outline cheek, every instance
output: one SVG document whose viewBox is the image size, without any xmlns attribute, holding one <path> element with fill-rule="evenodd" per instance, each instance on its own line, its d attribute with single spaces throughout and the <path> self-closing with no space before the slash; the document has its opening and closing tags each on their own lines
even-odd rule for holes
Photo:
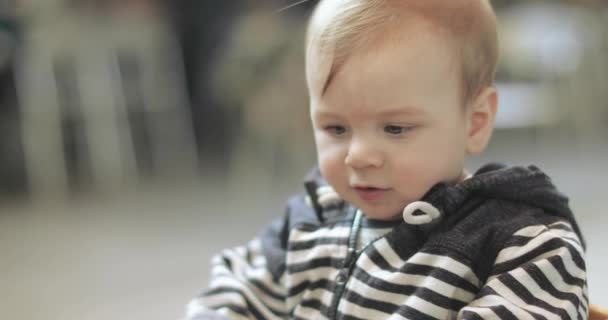
<svg viewBox="0 0 608 320">
<path fill-rule="evenodd" d="M 344 169 L 344 158 L 345 154 L 342 148 L 338 145 L 330 143 L 326 141 L 322 141 L 317 140 L 317 154 L 319 167 L 324 178 L 331 184 L 337 179 L 341 176 Z"/>
<path fill-rule="evenodd" d="M 421 199 L 433 186 L 445 179 L 446 174 L 445 161 L 437 158 L 419 156 L 400 161 L 398 172 L 394 175 L 400 180 L 395 183 L 400 191 L 409 201 L 413 201 Z"/>
<path fill-rule="evenodd" d="M 466 129 L 460 121 L 451 121 L 453 122 L 440 124 L 433 130 L 429 130 L 428 135 L 425 140 L 423 146 L 420 147 L 425 150 L 421 153 L 426 155 L 432 163 L 458 162 L 461 157 L 464 156 L 466 147 Z"/>
<path fill-rule="evenodd" d="M 437 138 L 430 135 L 419 141 L 417 141 L 415 145 L 411 145 L 406 154 L 402 154 L 396 161 L 395 168 L 397 175 L 411 191 L 415 191 L 419 193 L 423 193 L 427 191 L 435 184 L 443 181 L 451 180 L 455 174 L 461 170 L 464 162 L 464 153 L 460 139 L 456 137 L 447 140 L 446 136 L 437 135 Z"/>
</svg>

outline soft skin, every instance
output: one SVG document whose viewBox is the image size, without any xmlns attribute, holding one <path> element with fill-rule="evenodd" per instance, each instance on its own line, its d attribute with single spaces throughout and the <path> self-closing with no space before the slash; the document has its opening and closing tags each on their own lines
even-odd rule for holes
<svg viewBox="0 0 608 320">
<path fill-rule="evenodd" d="M 388 220 L 397 218 L 408 204 L 419 199 L 436 184 L 441 182 L 456 183 L 463 179 L 464 163 L 467 155 L 480 153 L 486 146 L 491 135 L 497 108 L 497 93 L 493 87 L 484 88 L 470 101 L 463 104 L 462 93 L 458 64 L 453 50 L 443 36 L 419 23 L 407 28 L 407 35 L 400 36 L 398 40 L 376 44 L 375 48 L 352 55 L 335 75 L 323 96 L 311 96 L 311 114 L 319 164 L 322 175 L 342 198 L 358 207 L 371 219 Z"/>
</svg>

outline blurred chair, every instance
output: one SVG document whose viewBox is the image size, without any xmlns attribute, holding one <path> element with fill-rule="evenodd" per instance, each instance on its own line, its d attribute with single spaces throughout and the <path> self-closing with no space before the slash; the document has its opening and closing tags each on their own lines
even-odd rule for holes
<svg viewBox="0 0 608 320">
<path fill-rule="evenodd" d="M 252 167 L 263 168 L 265 176 L 271 180 L 283 178 L 286 173 L 308 167 L 314 162 L 314 146 L 309 134 L 310 126 L 305 77 L 303 38 L 306 21 L 304 15 L 294 13 L 294 15 L 276 14 L 273 3 L 266 2 L 243 15 L 231 29 L 227 42 L 225 52 L 216 62 L 213 71 L 212 84 L 218 100 L 228 107 L 234 107 L 240 116 L 242 133 L 236 144 L 230 170 L 234 177 L 245 176 Z"/>
<path fill-rule="evenodd" d="M 161 16 L 140 14 L 91 17 L 67 10 L 48 13 L 54 17 L 36 16 L 28 17 L 29 25 L 23 38 L 24 43 L 17 71 L 19 92 L 22 109 L 22 121 L 25 159 L 30 188 L 35 196 L 63 197 L 72 188 L 90 184 L 95 190 L 110 191 L 122 186 L 133 184 L 142 175 L 184 171 L 190 177 L 197 167 L 196 154 L 183 80 L 183 71 L 176 44 L 170 29 Z"/>
</svg>

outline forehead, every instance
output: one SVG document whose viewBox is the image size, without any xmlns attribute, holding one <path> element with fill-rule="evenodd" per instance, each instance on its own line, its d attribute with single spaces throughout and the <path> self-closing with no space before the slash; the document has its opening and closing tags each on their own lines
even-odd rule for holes
<svg viewBox="0 0 608 320">
<path fill-rule="evenodd" d="M 333 76 L 351 54 L 368 49 L 370 40 L 375 40 L 395 31 L 408 31 L 403 25 L 420 19 L 445 36 L 445 41 L 451 41 L 458 58 L 462 87 L 463 102 L 468 102 L 481 87 L 493 84 L 498 56 L 498 46 L 496 30 L 496 17 L 489 0 L 359 0 L 320 0 L 308 25 L 306 52 L 306 73 L 308 88 L 312 97 L 321 95 L 328 87 Z"/>
<path fill-rule="evenodd" d="M 398 35 L 393 39 L 375 43 L 365 50 L 361 50 L 351 55 L 331 78 L 330 82 L 325 92 L 321 95 L 313 98 L 313 106 L 323 107 L 358 106 L 362 108 L 374 108 L 395 107 L 404 105 L 413 106 L 423 106 L 432 105 L 444 100 L 449 101 L 460 96 L 460 82 L 457 73 L 457 67 L 454 51 L 449 43 L 444 37 L 421 26 L 412 26 L 408 31 Z"/>
</svg>

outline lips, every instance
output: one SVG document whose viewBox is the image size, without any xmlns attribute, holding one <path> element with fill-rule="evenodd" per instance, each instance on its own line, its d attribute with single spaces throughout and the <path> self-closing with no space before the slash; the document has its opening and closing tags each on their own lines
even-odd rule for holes
<svg viewBox="0 0 608 320">
<path fill-rule="evenodd" d="M 370 187 L 354 187 L 354 189 L 360 198 L 365 201 L 371 202 L 376 201 L 383 197 L 389 190 L 389 189 Z"/>
</svg>

